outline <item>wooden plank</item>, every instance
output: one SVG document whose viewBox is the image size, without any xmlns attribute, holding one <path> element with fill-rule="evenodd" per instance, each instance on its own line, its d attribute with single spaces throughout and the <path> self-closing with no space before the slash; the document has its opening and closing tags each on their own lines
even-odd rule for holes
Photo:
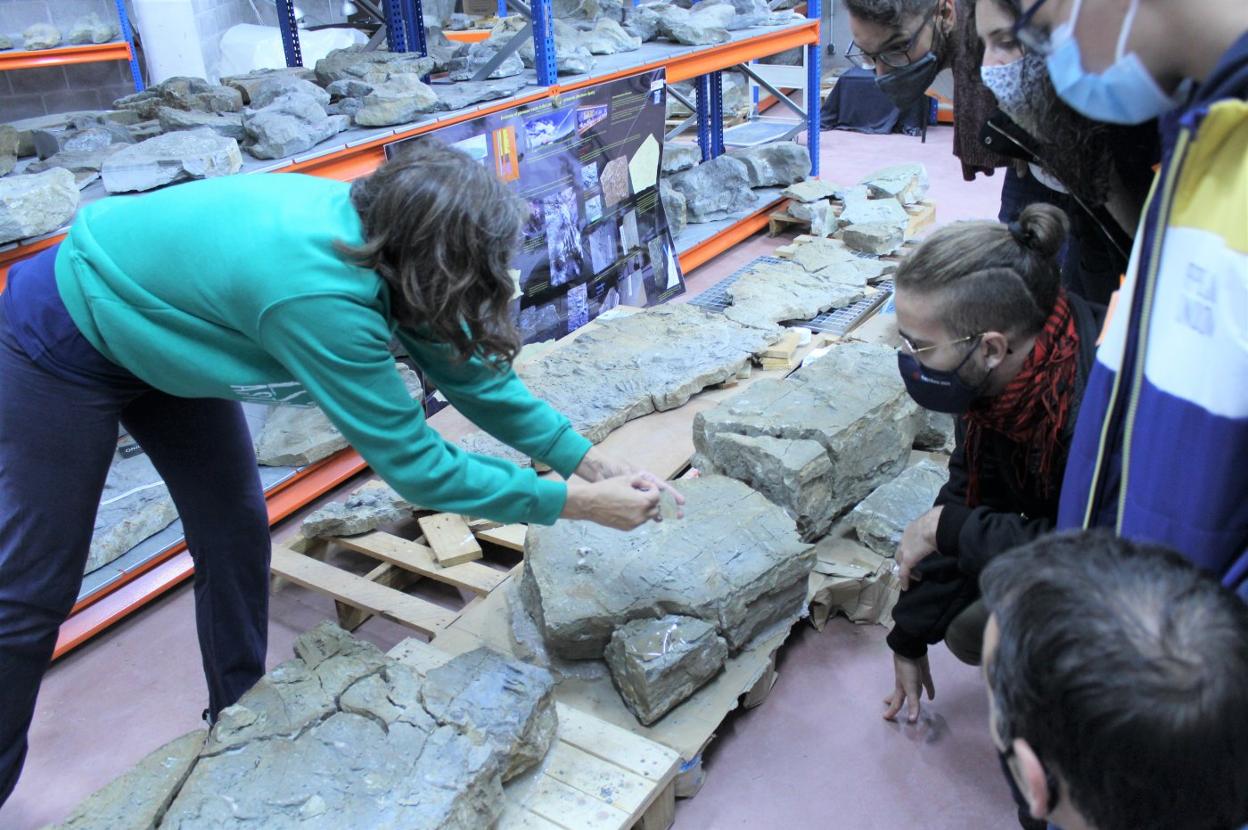
<svg viewBox="0 0 1248 830">
<path fill-rule="evenodd" d="M 590 754 L 560 739 L 551 748 L 545 760 L 545 774 L 595 799 L 604 801 L 638 819 L 653 795 L 657 783 L 628 770 Z"/>
<path fill-rule="evenodd" d="M 610 762 L 656 783 L 662 783 L 667 779 L 678 760 L 678 753 L 651 740 L 599 719 L 574 707 L 556 703 L 559 722 L 559 739 L 572 745 L 594 756 Z"/>
<path fill-rule="evenodd" d="M 618 830 L 631 826 L 629 813 L 584 793 L 547 775 L 543 775 L 536 782 L 523 803 L 525 808 L 542 817 L 565 827 L 580 830 Z"/>
<path fill-rule="evenodd" d="M 381 563 L 364 575 L 364 579 L 374 583 L 402 591 L 414 582 L 420 579 L 420 576 L 388 563 Z M 374 616 L 373 614 L 342 602 L 335 600 L 339 624 L 344 630 L 354 631 Z"/>
<path fill-rule="evenodd" d="M 497 830 L 569 830 L 564 825 L 558 824 L 532 812 L 522 805 L 507 798 L 504 809 L 497 822 Z"/>
<path fill-rule="evenodd" d="M 675 812 L 675 782 L 666 787 L 646 810 L 637 826 L 637 830 L 668 830 L 674 824 Z"/>
<path fill-rule="evenodd" d="M 328 595 L 335 599 L 430 635 L 447 626 L 456 618 L 457 614 L 430 602 L 381 585 L 279 546 L 273 547 L 271 568 L 274 572 L 296 584 Z"/>
<path fill-rule="evenodd" d="M 487 542 L 504 548 L 523 553 L 525 537 L 528 529 L 527 525 L 521 524 L 512 524 L 476 532 L 476 538 L 480 541 Z"/>
<path fill-rule="evenodd" d="M 936 204 L 931 201 L 924 201 L 915 205 L 907 206 L 906 210 L 910 217 L 904 236 L 905 239 L 910 239 L 920 231 L 934 224 L 936 219 Z"/>
<path fill-rule="evenodd" d="M 436 562 L 434 552 L 427 546 L 380 531 L 375 531 L 355 537 L 343 537 L 335 540 L 344 547 L 421 575 L 481 595 L 493 590 L 505 579 L 506 573 L 472 561 L 441 568 Z"/>
<path fill-rule="evenodd" d="M 462 516 L 444 513 L 419 518 L 418 522 L 437 563 L 446 567 L 476 560 L 482 558 L 482 550 Z"/>
<path fill-rule="evenodd" d="M 413 638 L 407 638 L 387 652 L 387 656 L 411 667 L 420 675 L 424 676 L 429 670 L 439 667 L 451 659 L 453 655 L 439 648 Z"/>
<path fill-rule="evenodd" d="M 791 361 L 800 343 L 800 333 L 794 330 L 788 330 L 780 339 L 761 353 L 760 357 L 764 362 L 764 366 L 768 359 Z"/>
</svg>

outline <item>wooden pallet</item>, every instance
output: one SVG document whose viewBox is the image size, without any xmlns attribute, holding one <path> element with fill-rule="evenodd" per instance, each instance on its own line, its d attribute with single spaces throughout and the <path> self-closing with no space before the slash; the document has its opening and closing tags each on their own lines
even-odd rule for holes
<svg viewBox="0 0 1248 830">
<path fill-rule="evenodd" d="M 558 729 L 555 742 L 538 767 L 508 782 L 504 788 L 506 805 L 497 826 L 499 830 L 629 830 L 668 830 L 674 819 L 676 780 L 680 765 L 677 753 L 657 743 L 610 724 L 579 709 L 557 702 Z M 411 666 L 421 675 L 449 660 L 454 655 L 416 639 L 407 639 L 388 652 L 390 657 Z"/>
<path fill-rule="evenodd" d="M 271 567 L 274 590 L 287 581 L 332 598 L 336 605 L 339 625 L 352 632 L 374 615 L 396 622 L 428 637 L 448 627 L 471 602 L 487 595 L 505 581 L 509 569 L 474 560 L 443 566 L 422 535 L 410 540 L 381 530 L 355 536 L 316 540 L 298 536 L 290 543 L 273 547 Z M 478 542 L 485 542 L 485 549 L 495 554 L 499 548 L 523 552 L 524 525 L 503 525 L 479 520 L 466 523 Z M 450 609 L 429 600 L 404 592 L 422 578 L 457 588 L 465 598 L 459 609 Z M 379 563 L 362 576 L 328 562 L 338 549 L 366 555 Z M 491 555 L 488 562 L 497 563 L 499 557 Z"/>
</svg>

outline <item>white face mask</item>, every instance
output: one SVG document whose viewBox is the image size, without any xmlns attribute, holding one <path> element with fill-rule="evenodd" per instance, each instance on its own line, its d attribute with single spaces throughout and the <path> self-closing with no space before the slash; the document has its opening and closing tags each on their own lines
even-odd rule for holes
<svg viewBox="0 0 1248 830">
<path fill-rule="evenodd" d="M 1135 53 L 1124 54 L 1140 0 L 1132 0 L 1119 34 L 1115 63 L 1099 74 L 1085 71 L 1081 53 L 1074 31 L 1083 0 L 1076 0 L 1070 18 L 1054 30 L 1051 37 L 1053 48 L 1046 61 L 1054 88 L 1069 105 L 1091 119 L 1115 124 L 1136 124 L 1145 122 L 1176 107 L 1180 101 L 1163 91 Z"/>
<path fill-rule="evenodd" d="M 1044 75 L 1047 71 L 1042 58 L 1032 53 L 1028 53 L 1009 64 L 981 67 L 981 77 L 985 85 L 993 94 L 1001 111 L 1015 123 L 1033 136 L 1040 137 L 1045 127 L 1043 113 L 1047 108 L 1050 93 Z"/>
</svg>

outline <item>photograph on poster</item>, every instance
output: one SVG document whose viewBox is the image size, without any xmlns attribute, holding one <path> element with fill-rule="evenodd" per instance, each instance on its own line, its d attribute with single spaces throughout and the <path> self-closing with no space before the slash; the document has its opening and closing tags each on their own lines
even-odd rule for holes
<svg viewBox="0 0 1248 830">
<path fill-rule="evenodd" d="M 545 234 L 545 206 L 542 200 L 527 200 L 528 212 L 526 221 L 522 229 L 522 238 L 527 241 L 537 239 Z"/>
<path fill-rule="evenodd" d="M 601 173 L 600 179 L 605 201 L 607 207 L 612 207 L 630 197 L 628 159 L 624 157 L 619 157 L 608 162 Z"/>
<path fill-rule="evenodd" d="M 552 339 L 562 336 L 565 332 L 564 316 L 560 300 L 521 308 L 518 318 L 518 327 L 525 343 L 529 343 Z"/>
<path fill-rule="evenodd" d="M 451 146 L 463 152 L 475 161 L 484 162 L 489 158 L 489 152 L 488 139 L 486 134 L 482 134 L 459 141 L 454 142 Z"/>
<path fill-rule="evenodd" d="M 653 282 L 657 290 L 661 292 L 673 287 L 679 279 L 679 273 L 674 259 L 663 236 L 650 240 L 647 244 L 648 251 L 653 273 Z"/>
<path fill-rule="evenodd" d="M 642 307 L 647 305 L 647 293 L 645 283 L 645 254 L 637 253 L 622 261 L 618 286 L 621 304 Z"/>
<path fill-rule="evenodd" d="M 623 251 L 627 253 L 635 249 L 640 247 L 640 238 L 638 232 L 637 214 L 635 210 L 629 210 L 623 214 L 621 222 L 621 243 Z"/>
<path fill-rule="evenodd" d="M 565 109 L 545 113 L 541 115 L 525 119 L 525 129 L 529 148 L 533 149 L 545 146 L 553 143 L 571 135 L 575 124 L 575 111 L 571 109 Z"/>
<path fill-rule="evenodd" d="M 543 201 L 546 239 L 550 266 L 550 286 L 559 286 L 579 279 L 582 271 L 582 258 L 578 222 L 576 190 L 570 186 L 557 192 Z"/>
<path fill-rule="evenodd" d="M 592 161 L 583 165 L 581 169 L 582 190 L 590 190 L 596 188 L 599 183 L 599 176 L 597 163 Z"/>
<path fill-rule="evenodd" d="M 609 106 L 605 105 L 580 107 L 576 113 L 577 131 L 583 133 L 597 125 L 607 118 L 609 111 Z"/>
<path fill-rule="evenodd" d="M 566 298 L 567 332 L 573 331 L 589 322 L 588 285 L 584 283 L 569 288 Z"/>
<path fill-rule="evenodd" d="M 619 256 L 618 249 L 616 226 L 614 220 L 609 220 L 586 230 L 585 235 L 586 248 L 594 274 L 600 274 L 609 269 Z"/>
<path fill-rule="evenodd" d="M 597 221 L 602 218 L 603 214 L 602 195 L 595 195 L 586 199 L 585 206 L 585 213 L 586 221 L 592 223 Z"/>
</svg>

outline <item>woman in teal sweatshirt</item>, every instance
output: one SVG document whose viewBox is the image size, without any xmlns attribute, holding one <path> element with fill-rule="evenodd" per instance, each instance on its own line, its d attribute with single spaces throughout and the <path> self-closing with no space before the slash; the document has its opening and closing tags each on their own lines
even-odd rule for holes
<svg viewBox="0 0 1248 830">
<path fill-rule="evenodd" d="M 377 473 L 407 500 L 428 508 L 512 522 L 551 524 L 562 516 L 627 529 L 659 516 L 661 481 L 597 451 L 557 412 L 529 392 L 509 367 L 520 345 L 509 315 L 514 285 L 508 271 L 521 223 L 518 199 L 483 166 L 431 140 L 353 184 L 299 175 L 236 176 L 181 185 L 143 197 L 105 199 L 82 210 L 62 244 L 14 267 L 0 302 L 0 755 L 0 804 L 11 792 L 20 770 L 39 683 L 51 657 L 58 630 L 77 598 L 98 504 L 121 425 L 140 443 L 171 490 L 194 559 L 197 624 L 209 694 L 209 717 L 236 701 L 264 672 L 270 542 L 264 497 L 240 401 L 319 406 Z M 468 454 L 438 437 L 396 373 L 389 345 L 394 336 L 455 408 L 501 441 L 583 484 L 547 480 L 504 461 Z"/>
</svg>

